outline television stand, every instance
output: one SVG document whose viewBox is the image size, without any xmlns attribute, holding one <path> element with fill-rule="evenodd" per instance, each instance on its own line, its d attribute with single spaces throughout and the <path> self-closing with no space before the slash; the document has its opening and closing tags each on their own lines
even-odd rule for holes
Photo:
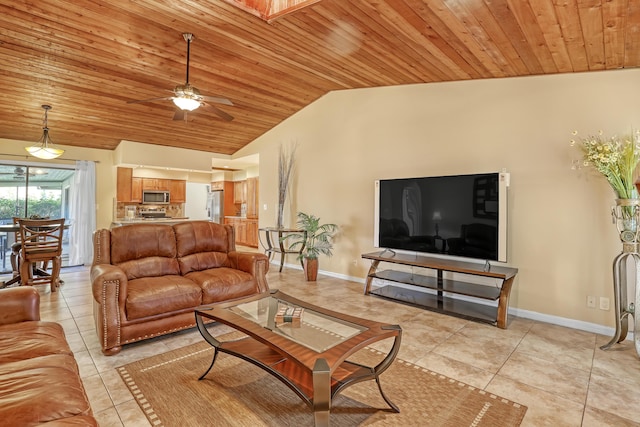
<svg viewBox="0 0 640 427">
<path fill-rule="evenodd" d="M 491 324 L 503 329 L 507 329 L 507 317 L 509 298 L 513 282 L 518 271 L 516 268 L 497 266 L 493 265 L 488 269 L 482 264 L 425 256 L 397 253 L 390 257 L 383 251 L 361 255 L 363 259 L 368 259 L 372 261 L 365 284 L 364 291 L 365 295 L 373 295 L 433 311 Z M 421 268 L 427 270 L 435 270 L 435 276 L 395 270 L 378 271 L 380 262 Z M 463 281 L 466 276 L 474 276 L 492 278 L 500 281 L 500 285 L 492 286 Z M 372 290 L 373 279 L 379 279 L 392 283 Z M 443 272 L 451 272 L 461 277 L 455 279 L 445 278 Z M 497 307 L 489 301 L 497 301 Z"/>
</svg>

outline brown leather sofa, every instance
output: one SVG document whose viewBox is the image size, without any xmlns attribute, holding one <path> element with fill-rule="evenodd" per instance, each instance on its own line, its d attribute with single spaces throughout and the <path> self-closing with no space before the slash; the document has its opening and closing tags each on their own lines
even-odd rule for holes
<svg viewBox="0 0 640 427">
<path fill-rule="evenodd" d="M 99 426 L 93 417 L 91 408 L 80 377 L 77 364 L 67 342 L 62 328 L 58 323 L 41 321 L 39 310 L 40 297 L 36 289 L 32 287 L 0 289 L 0 425 L 15 426 Z"/>
<path fill-rule="evenodd" d="M 153 224 L 135 224 L 94 231 L 94 257 L 91 273 L 96 328 L 104 355 L 113 355 L 121 351 L 123 345 L 195 326 L 194 307 L 237 299 L 269 291 L 266 279 L 269 263 L 265 254 L 236 251 L 233 227 L 206 221 L 189 221 L 173 225 Z"/>
</svg>

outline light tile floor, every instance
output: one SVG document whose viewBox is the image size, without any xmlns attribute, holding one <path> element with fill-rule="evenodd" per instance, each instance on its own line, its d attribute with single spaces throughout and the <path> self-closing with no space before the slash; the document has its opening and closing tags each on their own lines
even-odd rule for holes
<svg viewBox="0 0 640 427">
<path fill-rule="evenodd" d="M 608 351 L 602 351 L 598 347 L 608 342 L 609 337 L 519 318 L 512 318 L 507 330 L 439 314 L 364 295 L 362 284 L 321 276 L 316 283 L 303 281 L 303 272 L 287 268 L 280 274 L 273 265 L 267 279 L 270 286 L 312 303 L 358 316 L 402 325 L 403 339 L 399 357 L 405 360 L 528 406 L 522 426 L 640 426 L 640 361 L 631 342 L 627 341 Z M 109 357 L 102 355 L 94 327 L 92 313 L 92 297 L 88 268 L 63 269 L 62 276 L 65 282 L 57 293 L 50 293 L 48 287 L 40 287 L 42 319 L 61 323 L 76 357 L 93 410 L 101 426 L 148 426 L 146 419 L 115 371 L 115 367 L 202 340 L 196 330 L 190 330 L 126 346 L 120 354 Z"/>
</svg>

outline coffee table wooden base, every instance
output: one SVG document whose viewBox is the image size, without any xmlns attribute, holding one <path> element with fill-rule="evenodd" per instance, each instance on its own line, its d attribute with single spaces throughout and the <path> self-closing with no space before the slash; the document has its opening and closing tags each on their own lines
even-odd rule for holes
<svg viewBox="0 0 640 427">
<path fill-rule="evenodd" d="M 393 346 L 385 358 L 376 367 L 370 367 L 347 361 L 342 362 L 332 373 L 329 366 L 324 358 L 317 358 L 312 371 L 308 370 L 304 366 L 268 345 L 248 336 L 232 341 L 219 341 L 210 334 L 206 328 L 201 312 L 196 311 L 196 323 L 199 331 L 203 337 L 215 350 L 211 364 L 199 379 L 203 380 L 213 367 L 219 352 L 226 353 L 247 361 L 261 368 L 281 381 L 299 396 L 314 412 L 315 426 L 328 426 L 332 400 L 343 390 L 350 385 L 367 380 L 375 379 L 382 397 L 394 412 L 399 412 L 398 407 L 389 400 L 382 390 L 379 375 L 389 367 L 398 353 L 401 340 L 401 328 L 397 325 L 390 325 L 385 329 L 398 332 L 395 336 Z"/>
</svg>

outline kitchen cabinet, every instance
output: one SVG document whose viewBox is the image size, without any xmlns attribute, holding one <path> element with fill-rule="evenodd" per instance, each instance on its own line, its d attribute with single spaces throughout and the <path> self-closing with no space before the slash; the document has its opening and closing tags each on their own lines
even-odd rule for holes
<svg viewBox="0 0 640 427">
<path fill-rule="evenodd" d="M 138 203 L 142 203 L 142 179 L 140 178 L 135 178 L 135 177 L 131 179 L 131 197 L 130 201 L 133 202 Z"/>
<path fill-rule="evenodd" d="M 224 223 L 230 225 L 234 228 L 235 240 L 236 245 L 248 246 L 253 247 L 258 247 L 258 220 L 249 220 L 245 218 L 235 217 L 225 217 Z"/>
<path fill-rule="evenodd" d="M 149 178 L 142 178 L 142 190 L 150 190 L 169 191 L 169 179 Z"/>
<path fill-rule="evenodd" d="M 186 180 L 168 180 L 168 189 L 170 192 L 170 203 L 186 203 Z"/>
<path fill-rule="evenodd" d="M 117 187 L 116 198 L 118 202 L 131 202 L 132 194 L 132 188 L 131 184 L 133 168 L 127 168 L 117 167 Z"/>
<path fill-rule="evenodd" d="M 142 203 L 142 194 L 143 190 L 147 190 L 170 191 L 171 203 L 186 203 L 186 180 L 181 180 L 154 178 L 147 178 L 133 177 L 133 168 L 117 167 L 117 191 L 116 198 L 118 202 L 133 203 Z"/>
<path fill-rule="evenodd" d="M 232 226 L 234 230 L 235 240 L 236 245 L 243 245 L 245 244 L 244 240 L 246 239 L 246 226 L 243 222 L 243 219 L 237 217 L 233 218 L 225 217 L 224 223 Z"/>
<path fill-rule="evenodd" d="M 258 247 L 258 219 L 246 219 L 246 245 L 252 247 Z"/>
<path fill-rule="evenodd" d="M 247 245 L 247 236 L 246 231 L 247 229 L 246 224 L 246 220 L 242 219 L 236 221 L 236 241 L 239 244 L 243 245 Z"/>
<path fill-rule="evenodd" d="M 259 206 L 259 182 L 257 176 L 252 178 L 247 178 L 246 183 L 246 217 L 249 219 L 254 219 L 258 218 Z M 257 234 L 257 228 L 256 231 Z"/>
<path fill-rule="evenodd" d="M 235 181 L 234 184 L 234 203 L 238 204 L 245 203 L 246 203 L 246 181 Z"/>
<path fill-rule="evenodd" d="M 219 181 L 215 182 L 211 182 L 211 189 L 212 191 L 217 190 L 224 190 L 225 182 L 223 181 Z"/>
</svg>

